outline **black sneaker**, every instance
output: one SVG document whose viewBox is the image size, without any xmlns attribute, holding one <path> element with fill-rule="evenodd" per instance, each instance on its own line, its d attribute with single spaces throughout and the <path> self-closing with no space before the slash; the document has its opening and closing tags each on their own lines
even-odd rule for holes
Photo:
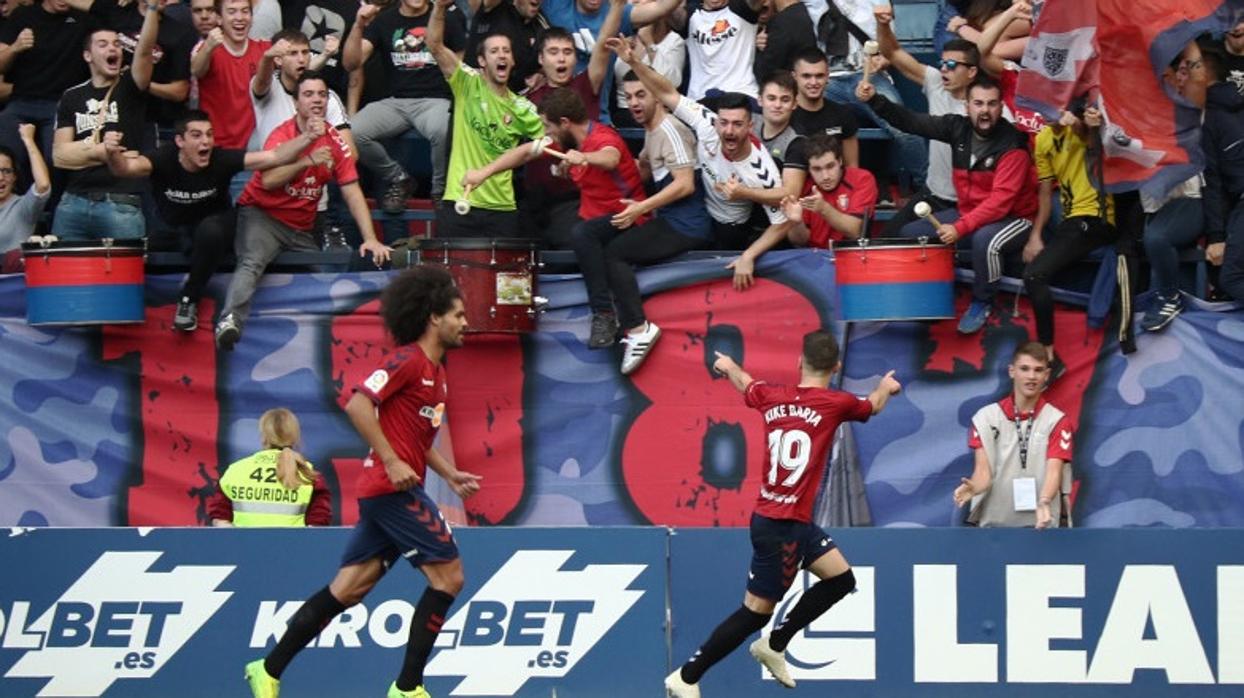
<svg viewBox="0 0 1244 698">
<path fill-rule="evenodd" d="M 611 346 L 615 343 L 619 327 L 615 316 L 607 313 L 598 313 L 592 315 L 591 332 L 588 342 L 588 347 L 592 349 L 601 349 Z"/>
<path fill-rule="evenodd" d="M 240 338 L 240 330 L 232 314 L 224 316 L 219 320 L 215 329 L 215 342 L 218 350 L 225 351 L 232 351 L 234 347 Z"/>
<path fill-rule="evenodd" d="M 381 207 L 385 213 L 393 215 L 401 214 L 405 209 L 407 200 L 413 189 L 413 181 L 409 176 L 405 176 L 400 179 L 390 182 L 382 198 Z"/>
<path fill-rule="evenodd" d="M 197 329 L 197 302 L 191 301 L 188 297 L 182 296 L 178 302 L 176 308 L 173 320 L 173 325 L 175 329 L 187 332 Z"/>
</svg>

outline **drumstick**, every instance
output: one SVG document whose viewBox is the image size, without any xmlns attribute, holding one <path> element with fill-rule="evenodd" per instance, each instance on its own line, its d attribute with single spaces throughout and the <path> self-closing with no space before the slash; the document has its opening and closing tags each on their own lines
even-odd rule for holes
<svg viewBox="0 0 1244 698">
<path fill-rule="evenodd" d="M 454 207 L 455 212 L 460 215 L 467 215 L 471 209 L 471 205 L 469 201 L 469 197 L 473 187 L 469 184 L 464 186 L 464 191 L 461 199 L 455 202 Z"/>
<path fill-rule="evenodd" d="M 545 147 L 541 150 L 547 155 L 560 160 L 565 160 L 567 156 L 562 152 L 554 149 L 550 147 Z"/>
<path fill-rule="evenodd" d="M 872 57 L 880 53 L 879 45 L 877 41 L 873 40 L 868 40 L 863 45 L 864 62 L 863 71 L 863 80 L 867 81 L 870 80 L 872 69 Z"/>
<path fill-rule="evenodd" d="M 919 217 L 923 218 L 933 226 L 935 233 L 943 223 L 933 215 L 931 207 L 927 202 L 921 201 L 916 204 L 914 208 L 914 213 Z"/>
</svg>

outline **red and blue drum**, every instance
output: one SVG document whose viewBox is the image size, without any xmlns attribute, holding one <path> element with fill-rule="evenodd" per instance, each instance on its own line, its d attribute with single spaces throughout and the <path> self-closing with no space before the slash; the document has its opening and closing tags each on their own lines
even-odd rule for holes
<svg viewBox="0 0 1244 698">
<path fill-rule="evenodd" d="M 87 241 L 29 242 L 22 245 L 25 266 L 27 318 L 30 325 L 86 325 L 124 323 L 142 323 L 145 319 L 144 290 L 145 241 L 141 240 L 118 240 L 105 239 Z"/>
<path fill-rule="evenodd" d="M 432 239 L 418 240 L 415 263 L 438 264 L 448 269 L 462 292 L 470 333 L 529 333 L 534 331 L 538 312 L 535 306 L 538 266 L 538 249 L 533 241 L 521 239 Z"/>
<path fill-rule="evenodd" d="M 954 248 L 940 243 L 905 238 L 901 239 L 870 239 L 834 242 L 834 250 L 837 288 L 839 293 L 841 319 L 848 321 L 919 320 L 954 318 Z"/>
</svg>

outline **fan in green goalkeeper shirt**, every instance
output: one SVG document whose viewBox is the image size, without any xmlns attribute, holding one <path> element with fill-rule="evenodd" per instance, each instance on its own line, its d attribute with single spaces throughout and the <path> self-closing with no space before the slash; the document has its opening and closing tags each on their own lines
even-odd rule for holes
<svg viewBox="0 0 1244 698">
<path fill-rule="evenodd" d="M 487 35 L 478 45 L 479 70 L 466 65 L 443 42 L 446 11 L 454 0 L 436 0 L 428 26 L 426 44 L 449 83 L 454 99 L 453 134 L 444 200 L 438 203 L 436 218 L 438 237 L 517 237 L 519 233 L 511 170 L 524 160 L 513 149 L 525 140 L 535 141 L 537 149 L 544 134 L 543 125 L 533 104 L 509 90 L 507 83 L 515 62 L 508 37 L 500 33 Z"/>
</svg>

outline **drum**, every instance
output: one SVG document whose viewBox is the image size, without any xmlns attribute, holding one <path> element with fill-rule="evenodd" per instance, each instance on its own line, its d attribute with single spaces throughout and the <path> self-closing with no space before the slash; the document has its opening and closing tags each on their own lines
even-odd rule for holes
<svg viewBox="0 0 1244 698">
<path fill-rule="evenodd" d="M 837 282 L 840 300 L 841 319 L 848 321 L 912 320 L 946 319 L 954 317 L 954 248 L 935 241 L 930 243 L 927 238 L 865 239 L 833 243 Z"/>
<path fill-rule="evenodd" d="M 32 325 L 83 325 L 125 323 L 142 323 L 145 319 L 144 290 L 144 270 L 145 242 L 141 240 L 123 240 L 103 239 L 86 241 L 30 242 L 22 244 L 25 270 L 28 323 Z"/>
<path fill-rule="evenodd" d="M 462 293 L 467 315 L 468 333 L 528 333 L 534 331 L 537 313 L 536 302 L 538 256 L 536 242 L 522 239 L 459 239 L 424 239 L 416 241 L 414 263 L 437 264 L 447 267 Z"/>
</svg>

